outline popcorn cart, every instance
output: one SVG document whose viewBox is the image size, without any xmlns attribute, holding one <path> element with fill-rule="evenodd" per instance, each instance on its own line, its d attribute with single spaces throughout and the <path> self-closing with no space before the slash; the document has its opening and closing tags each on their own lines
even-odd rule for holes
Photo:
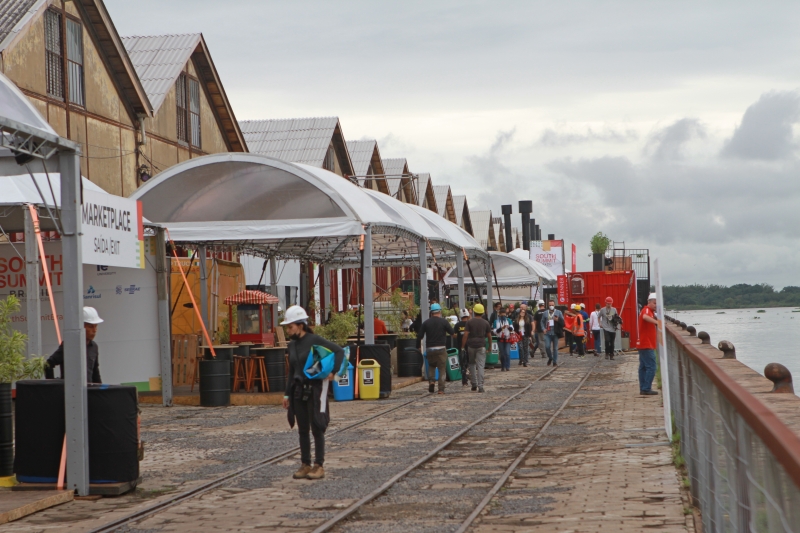
<svg viewBox="0 0 800 533">
<path fill-rule="evenodd" d="M 275 333 L 272 329 L 272 318 L 275 311 L 274 306 L 280 302 L 277 297 L 262 291 L 252 290 L 246 290 L 225 298 L 224 303 L 229 306 L 229 327 L 230 343 L 252 343 L 258 345 L 275 346 Z M 234 322 L 233 306 L 237 307 Z"/>
</svg>

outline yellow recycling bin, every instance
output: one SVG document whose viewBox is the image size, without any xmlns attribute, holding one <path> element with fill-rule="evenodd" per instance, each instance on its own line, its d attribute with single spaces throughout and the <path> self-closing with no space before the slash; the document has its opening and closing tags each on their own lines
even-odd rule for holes
<svg viewBox="0 0 800 533">
<path fill-rule="evenodd" d="M 378 399 L 380 396 L 380 372 L 381 368 L 379 363 L 373 359 L 363 359 L 358 363 L 359 397 L 362 400 Z"/>
</svg>

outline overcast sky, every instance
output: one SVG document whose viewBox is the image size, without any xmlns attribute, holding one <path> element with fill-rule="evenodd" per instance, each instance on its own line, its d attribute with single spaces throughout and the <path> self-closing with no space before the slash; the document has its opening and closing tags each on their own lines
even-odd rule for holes
<svg viewBox="0 0 800 533">
<path fill-rule="evenodd" d="M 598 230 L 633 248 L 651 248 L 651 258 L 659 257 L 665 284 L 766 282 L 777 286 L 800 285 L 800 160 L 798 156 L 800 33 L 800 2 L 616 2 L 318 1 L 105 0 L 120 35 L 202 32 L 238 119 L 338 116 L 347 139 L 376 138 L 383 157 L 407 157 L 412 172 L 431 172 L 434 184 L 450 184 L 455 194 L 467 194 L 471 208 L 489 208 L 499 215 L 501 203 L 513 203 L 518 226 L 517 200 L 531 199 L 543 231 L 577 244 L 580 270 L 591 269 L 588 240 Z"/>
</svg>

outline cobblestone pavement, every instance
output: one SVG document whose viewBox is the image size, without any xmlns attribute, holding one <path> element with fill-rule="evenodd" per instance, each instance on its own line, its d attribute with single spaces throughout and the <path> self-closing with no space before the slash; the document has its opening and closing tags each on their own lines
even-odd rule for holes
<svg viewBox="0 0 800 533">
<path fill-rule="evenodd" d="M 661 425 L 660 398 L 640 398 L 636 386 L 636 355 L 628 355 L 615 362 L 603 361 L 564 413 L 548 431 L 476 526 L 481 531 L 637 531 L 654 526 L 665 531 L 687 531 L 678 479 L 668 446 L 625 448 L 626 444 L 666 441 L 663 431 L 648 429 Z M 309 531 L 371 491 L 461 429 L 548 370 L 538 357 L 531 368 L 512 366 L 512 372 L 488 371 L 486 394 L 473 393 L 459 384 L 449 384 L 446 396 L 432 395 L 352 430 L 333 436 L 332 431 L 426 393 L 426 383 L 393 392 L 392 399 L 382 401 L 334 403 L 325 464 L 327 478 L 317 482 L 290 479 L 299 462 L 297 457 L 255 471 L 225 486 L 117 531 L 132 533 L 179 531 L 248 531 L 258 529 L 279 532 Z M 0 527 L 0 531 L 86 531 L 223 474 L 297 445 L 295 432 L 289 430 L 283 409 L 267 406 L 219 409 L 146 407 L 143 417 L 143 435 L 148 444 L 147 457 L 142 465 L 143 485 L 136 494 L 92 502 L 72 502 Z M 476 428 L 398 484 L 343 527 L 342 531 L 453 531 L 513 459 L 513 443 L 524 443 L 563 401 L 594 362 L 591 356 L 582 361 L 565 357 L 567 364 L 491 417 L 491 429 Z"/>
</svg>

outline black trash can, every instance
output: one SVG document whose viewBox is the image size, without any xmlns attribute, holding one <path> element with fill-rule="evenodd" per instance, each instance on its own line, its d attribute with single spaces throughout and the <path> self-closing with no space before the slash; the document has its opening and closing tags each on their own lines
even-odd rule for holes
<svg viewBox="0 0 800 533">
<path fill-rule="evenodd" d="M 229 373 L 229 379 L 230 391 L 233 391 L 234 385 L 234 365 L 233 356 L 237 347 L 232 345 L 226 345 L 222 346 L 214 346 L 217 360 L 227 360 L 230 366 Z M 204 360 L 211 360 L 213 357 L 209 348 L 205 348 L 204 355 Z"/>
<path fill-rule="evenodd" d="M 269 348 L 267 349 L 259 350 L 259 354 L 264 356 L 265 364 L 267 373 L 270 392 L 283 392 L 286 388 L 286 373 L 285 348 Z"/>
<path fill-rule="evenodd" d="M 398 366 L 398 377 L 417 377 L 422 376 L 422 370 L 423 360 L 422 353 L 414 347 L 404 349 L 402 352 L 398 352 L 398 358 L 397 362 Z"/>
<path fill-rule="evenodd" d="M 205 360 L 199 361 L 199 372 L 200 382 L 199 386 L 200 396 L 200 405 L 204 407 L 217 407 L 230 405 L 231 388 L 230 384 L 231 376 L 231 361 L 224 359 L 216 358 L 218 359 Z"/>
</svg>

